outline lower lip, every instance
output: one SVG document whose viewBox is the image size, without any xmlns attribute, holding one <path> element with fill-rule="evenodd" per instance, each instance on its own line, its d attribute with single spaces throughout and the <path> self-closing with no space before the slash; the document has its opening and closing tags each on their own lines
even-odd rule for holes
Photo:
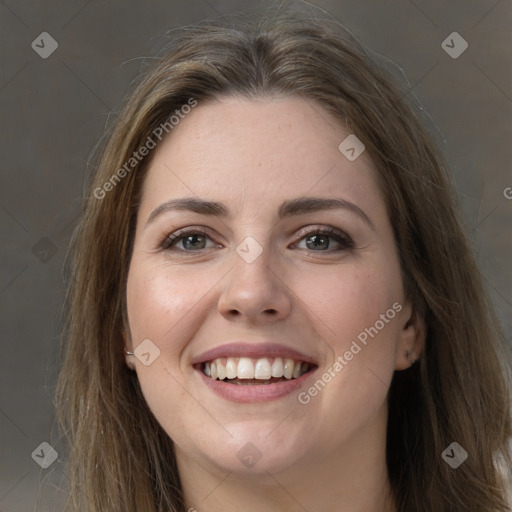
<svg viewBox="0 0 512 512">
<path fill-rule="evenodd" d="M 252 403 L 269 401 L 283 397 L 297 391 L 314 372 L 315 370 L 309 371 L 303 375 L 295 379 L 269 384 L 263 384 L 243 385 L 233 384 L 213 379 L 205 375 L 202 370 L 198 369 L 203 382 L 215 393 L 221 397 L 235 402 L 244 403 Z"/>
</svg>

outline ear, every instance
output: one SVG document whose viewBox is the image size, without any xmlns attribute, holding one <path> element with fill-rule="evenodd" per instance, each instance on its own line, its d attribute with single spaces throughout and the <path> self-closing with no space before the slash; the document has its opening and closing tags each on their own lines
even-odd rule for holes
<svg viewBox="0 0 512 512">
<path fill-rule="evenodd" d="M 125 362 L 129 369 L 135 370 L 135 357 L 133 354 L 133 346 L 129 332 L 123 330 L 121 335 L 123 342 L 124 350 L 123 350 L 125 358 Z"/>
<path fill-rule="evenodd" d="M 409 299 L 404 307 L 400 319 L 402 323 L 397 344 L 397 349 L 395 369 L 402 370 L 410 368 L 420 357 L 424 347 L 426 336 L 426 326 L 424 318 L 420 316 L 413 306 Z"/>
</svg>

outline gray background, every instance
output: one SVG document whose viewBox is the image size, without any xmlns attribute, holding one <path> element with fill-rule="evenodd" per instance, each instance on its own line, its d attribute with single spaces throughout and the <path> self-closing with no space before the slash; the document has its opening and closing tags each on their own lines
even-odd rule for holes
<svg viewBox="0 0 512 512">
<path fill-rule="evenodd" d="M 64 289 L 62 266 L 73 227 L 79 214 L 85 177 L 90 170 L 86 164 L 110 113 L 116 110 L 130 82 L 137 76 L 143 59 L 158 49 L 163 31 L 237 10 L 256 10 L 270 2 L 218 0 L 156 1 L 48 1 L 0 0 L 0 84 L 1 140 L 0 235 L 0 512 L 54 511 L 59 498 L 54 484 L 62 474 L 62 456 L 48 469 L 41 469 L 30 455 L 45 440 L 59 451 L 60 444 L 52 406 Z M 452 167 L 471 240 L 480 266 L 509 339 L 512 331 L 512 238 L 510 234 L 512 202 L 504 197 L 504 190 L 512 185 L 511 161 L 512 149 L 512 56 L 512 4 L 510 0 L 450 1 L 325 1 L 311 2 L 329 11 L 360 39 L 402 68 L 416 97 L 431 118 L 430 128 Z M 453 31 L 458 31 L 470 46 L 458 59 L 452 59 L 441 47 L 441 42 Z M 41 32 L 49 32 L 60 46 L 48 59 L 42 59 L 30 46 Z"/>
</svg>

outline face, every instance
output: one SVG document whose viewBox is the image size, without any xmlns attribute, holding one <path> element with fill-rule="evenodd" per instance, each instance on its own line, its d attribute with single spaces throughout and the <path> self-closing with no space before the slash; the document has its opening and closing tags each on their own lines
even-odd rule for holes
<svg viewBox="0 0 512 512">
<path fill-rule="evenodd" d="M 318 104 L 295 97 L 250 100 L 231 97 L 198 105 L 179 124 L 156 150 L 144 182 L 127 285 L 128 331 L 126 345 L 139 356 L 127 358 L 134 366 L 149 408 L 176 445 L 178 457 L 192 459 L 204 467 L 233 472 L 281 471 L 300 463 L 312 463 L 338 454 L 364 436 L 382 436 L 387 411 L 386 397 L 394 370 L 408 367 L 403 351 L 413 352 L 415 335 L 410 322 L 411 308 L 404 295 L 397 253 L 383 198 L 376 184 L 376 172 L 365 151 L 352 162 L 337 147 L 350 134 Z"/>
</svg>

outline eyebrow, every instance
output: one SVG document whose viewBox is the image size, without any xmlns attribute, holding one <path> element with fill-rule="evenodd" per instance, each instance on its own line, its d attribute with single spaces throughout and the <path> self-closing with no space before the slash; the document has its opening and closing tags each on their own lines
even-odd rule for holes
<svg viewBox="0 0 512 512">
<path fill-rule="evenodd" d="M 325 210 L 340 209 L 346 210 L 351 212 L 359 217 L 364 221 L 375 231 L 375 228 L 372 222 L 365 212 L 355 204 L 349 201 L 338 198 L 301 197 L 295 199 L 284 201 L 279 208 L 278 213 L 279 220 L 293 216 Z M 194 197 L 186 197 L 184 198 L 172 199 L 160 205 L 151 212 L 146 223 L 146 227 L 162 214 L 169 211 L 179 210 L 184 211 L 191 211 L 199 214 L 206 215 L 215 216 L 232 220 L 232 216 L 227 207 L 222 203 L 202 199 Z"/>
</svg>

